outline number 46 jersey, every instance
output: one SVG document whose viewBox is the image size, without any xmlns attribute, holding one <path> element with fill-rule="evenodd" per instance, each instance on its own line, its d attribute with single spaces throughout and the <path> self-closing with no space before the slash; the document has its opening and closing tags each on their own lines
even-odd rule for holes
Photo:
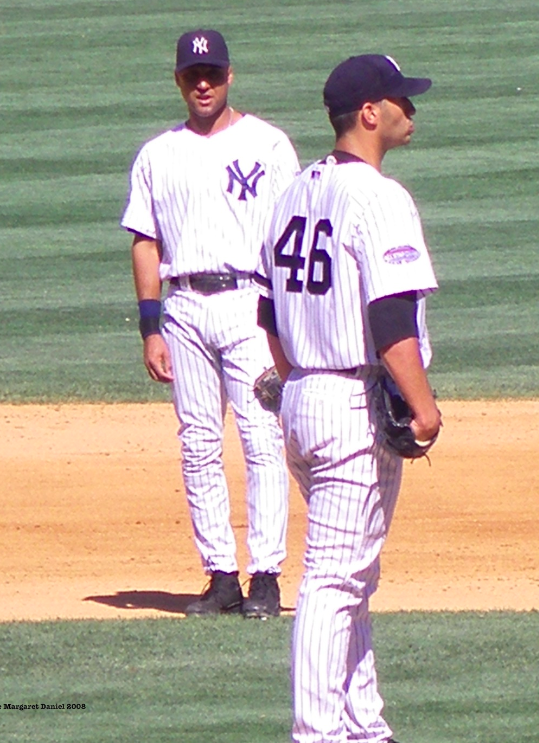
<svg viewBox="0 0 539 743">
<path fill-rule="evenodd" d="M 312 164 L 295 180 L 278 201 L 261 253 L 257 275 L 262 295 L 273 300 L 279 338 L 287 359 L 293 366 L 304 369 L 347 369 L 358 366 L 379 364 L 368 324 L 367 305 L 376 299 L 414 290 L 417 294 L 417 317 L 420 345 L 424 366 L 429 366 L 431 352 L 425 321 L 425 296 L 438 288 L 425 243 L 417 209 L 409 193 L 397 182 L 380 174 L 375 168 L 360 160 L 340 162 L 331 154 L 326 160 Z"/>
</svg>

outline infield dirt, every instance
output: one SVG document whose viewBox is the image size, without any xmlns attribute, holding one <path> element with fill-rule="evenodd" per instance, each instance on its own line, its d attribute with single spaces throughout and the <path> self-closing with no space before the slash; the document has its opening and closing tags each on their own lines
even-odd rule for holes
<svg viewBox="0 0 539 743">
<path fill-rule="evenodd" d="M 204 587 L 205 580 L 193 540 L 180 473 L 176 423 L 171 404 L 146 405 L 0 406 L 1 473 L 0 564 L 0 621 L 157 616 L 181 616 L 186 603 Z M 539 610 L 539 401 L 506 402 L 441 402 L 445 425 L 428 464 L 426 460 L 405 464 L 404 482 L 393 525 L 383 556 L 381 585 L 371 604 L 374 610 Z M 232 417 L 228 414 L 224 458 L 230 490 L 242 580 L 246 580 L 244 469 L 239 442 Z M 306 507 L 292 482 L 288 550 L 281 583 L 285 610 L 292 612 L 301 575 L 306 516 Z"/>
</svg>

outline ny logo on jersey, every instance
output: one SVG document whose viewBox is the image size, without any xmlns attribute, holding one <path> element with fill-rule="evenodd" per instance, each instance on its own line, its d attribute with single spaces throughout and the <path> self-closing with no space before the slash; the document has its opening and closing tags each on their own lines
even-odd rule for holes
<svg viewBox="0 0 539 743">
<path fill-rule="evenodd" d="M 246 201 L 248 192 L 253 198 L 257 196 L 257 184 L 261 177 L 265 175 L 265 171 L 261 170 L 262 165 L 257 161 L 248 175 L 244 175 L 239 165 L 239 161 L 235 160 L 232 166 L 227 166 L 227 170 L 229 177 L 227 192 L 234 193 L 234 184 L 238 182 L 240 189 L 239 200 Z"/>
<path fill-rule="evenodd" d="M 204 54 L 208 53 L 208 40 L 204 37 L 197 37 L 193 40 L 192 49 L 193 54 Z"/>
</svg>

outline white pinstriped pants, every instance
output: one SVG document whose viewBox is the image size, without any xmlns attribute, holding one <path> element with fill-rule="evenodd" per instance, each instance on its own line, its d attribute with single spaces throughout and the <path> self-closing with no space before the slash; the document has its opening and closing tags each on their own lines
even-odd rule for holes
<svg viewBox="0 0 539 743">
<path fill-rule="evenodd" d="M 391 730 L 382 716 L 383 703 L 378 691 L 371 637 L 368 601 L 377 586 L 379 574 L 379 556 L 391 522 L 401 481 L 402 464 L 399 458 L 385 451 L 375 443 L 370 404 L 364 390 L 372 383 L 368 380 L 357 380 L 338 373 L 307 373 L 295 370 L 285 385 L 282 412 L 288 463 L 308 503 L 308 536 L 304 560 L 305 570 L 298 597 L 292 649 L 292 675 L 294 706 L 293 740 L 299 743 L 343 743 L 347 741 L 366 741 L 380 743 L 391 737 Z"/>
<path fill-rule="evenodd" d="M 246 570 L 251 574 L 257 571 L 281 572 L 279 566 L 285 557 L 286 526 L 288 514 L 288 475 L 284 457 L 282 432 L 275 415 L 263 410 L 254 396 L 253 385 L 257 376 L 273 364 L 265 333 L 256 325 L 258 293 L 255 289 L 246 288 L 205 296 L 194 292 L 170 289 L 165 304 L 163 335 L 171 353 L 175 380 L 173 384 L 174 403 L 180 426 L 178 434 L 182 445 L 182 470 L 196 543 L 206 572 L 218 570 L 229 572 L 238 570 L 235 539 L 230 522 L 229 494 L 222 461 L 224 418 L 228 400 L 233 408 L 246 462 L 248 531 L 247 540 L 251 558 Z"/>
</svg>

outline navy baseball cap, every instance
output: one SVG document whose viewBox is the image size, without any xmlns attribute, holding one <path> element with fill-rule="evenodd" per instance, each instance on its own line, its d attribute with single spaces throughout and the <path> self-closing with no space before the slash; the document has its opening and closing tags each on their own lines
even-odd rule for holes
<svg viewBox="0 0 539 743">
<path fill-rule="evenodd" d="M 201 29 L 185 33 L 179 38 L 177 44 L 176 71 L 179 72 L 188 67 L 199 64 L 207 64 L 225 68 L 229 66 L 229 55 L 227 46 L 223 37 L 218 31 Z"/>
<path fill-rule="evenodd" d="M 398 65 L 391 57 L 375 54 L 368 54 L 351 57 L 340 64 L 333 70 L 326 82 L 323 93 L 325 106 L 329 114 L 333 117 L 361 109 L 365 102 L 377 102 L 385 98 L 409 97 L 424 93 L 430 88 L 432 81 L 427 78 L 408 78 L 403 76 Z"/>
</svg>

